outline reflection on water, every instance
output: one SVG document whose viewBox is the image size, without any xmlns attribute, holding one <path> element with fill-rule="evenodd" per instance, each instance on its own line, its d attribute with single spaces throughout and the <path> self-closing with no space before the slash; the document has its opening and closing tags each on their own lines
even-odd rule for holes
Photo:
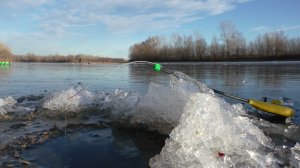
<svg viewBox="0 0 300 168">
<path fill-rule="evenodd" d="M 141 64 L 130 64 L 129 66 L 129 70 L 128 79 L 130 82 L 130 86 L 131 88 L 135 88 L 137 92 L 144 93 L 147 91 L 148 86 L 150 82 L 153 82 L 161 84 L 166 84 L 169 82 L 168 78 L 168 74 L 163 73 L 154 71 L 150 66 Z"/>
<path fill-rule="evenodd" d="M 171 69 L 175 69 L 183 72 L 209 85 L 232 86 L 241 86 L 248 85 L 263 86 L 271 88 L 275 88 L 279 89 L 283 88 L 290 82 L 300 82 L 300 76 L 296 74 L 300 71 L 300 62 L 292 63 L 286 62 L 282 63 L 278 62 L 279 63 L 220 63 L 184 64 L 174 65 L 170 64 L 164 65 Z"/>
<path fill-rule="evenodd" d="M 10 77 L 9 76 L 12 72 L 11 73 L 12 69 L 9 67 L 11 66 L 1 66 L 0 64 L 0 80 L 2 77 L 2 80 L 6 80 L 4 78 Z"/>
<path fill-rule="evenodd" d="M 235 93 L 243 93 L 246 97 L 266 95 L 274 95 L 273 92 L 281 93 L 276 96 L 294 96 L 295 100 L 296 100 L 295 90 L 299 91 L 298 87 L 300 83 L 300 76 L 296 74 L 300 71 L 300 62 L 278 62 L 276 63 L 222 63 L 208 64 L 176 65 L 176 69 L 173 65 L 165 65 L 171 68 L 184 72 L 195 78 L 211 87 L 222 90 L 227 91 L 231 91 Z"/>
<path fill-rule="evenodd" d="M 192 77 L 197 79 L 202 82 L 209 85 L 216 86 L 225 86 L 238 87 L 247 85 L 249 86 L 253 85 L 257 86 L 261 86 L 280 89 L 286 86 L 286 83 L 293 82 L 300 82 L 300 76 L 296 74 L 300 69 L 300 64 L 280 63 L 275 64 L 269 63 L 270 64 L 240 63 L 230 63 L 232 64 L 224 63 L 200 63 L 198 64 L 164 64 L 164 66 L 172 70 L 182 71 Z M 158 74 L 157 72 L 153 72 L 148 66 L 142 65 L 130 65 L 129 71 L 129 75 L 130 79 L 134 81 L 138 81 L 142 83 L 148 83 L 154 80 L 160 81 L 164 80 L 163 74 Z"/>
<path fill-rule="evenodd" d="M 120 64 L 81 64 L 59 63 L 61 64 L 53 63 L 14 63 L 7 69 L 0 69 L 1 76 L 0 77 L 0 97 L 11 96 L 21 96 L 33 94 L 38 95 L 45 92 L 51 92 L 60 90 L 67 89 L 80 83 L 85 86 L 89 85 L 91 83 L 96 79 L 99 79 L 88 89 L 95 91 L 109 90 L 113 90 L 120 87 L 128 88 L 127 70 L 127 66 L 122 66 L 117 69 L 116 67 L 120 66 Z M 8 83 L 10 85 L 4 85 Z"/>
<path fill-rule="evenodd" d="M 168 75 L 162 72 L 155 72 L 148 65 L 126 64 L 122 65 L 118 64 L 61 64 L 39 63 L 15 63 L 8 67 L 0 67 L 0 97 L 12 95 L 21 96 L 33 94 L 39 95 L 45 91 L 56 91 L 66 89 L 79 83 L 86 86 L 98 79 L 89 89 L 94 91 L 113 90 L 116 88 L 122 88 L 126 90 L 140 92 L 144 93 L 150 82 L 154 82 L 164 84 L 168 83 Z M 269 63 L 178 63 L 162 64 L 166 67 L 172 70 L 181 71 L 213 88 L 237 94 L 246 97 L 282 96 L 296 99 L 300 97 L 295 93 L 299 92 L 300 76 L 298 73 L 300 70 L 300 62 L 273 62 Z"/>
<path fill-rule="evenodd" d="M 300 125 L 299 113 L 300 105 L 298 101 L 300 98 L 300 75 L 297 74 L 300 72 L 300 62 L 261 62 L 239 63 L 228 63 L 164 63 L 163 66 L 171 70 L 180 71 L 196 79 L 212 88 L 233 94 L 247 99 L 251 98 L 261 100 L 265 97 L 272 99 L 277 99 L 286 98 L 291 99 L 296 110 L 296 115 L 293 120 Z M 135 85 L 140 85 L 138 84 L 146 85 L 150 82 L 162 83 L 163 84 L 168 82 L 167 74 L 160 72 L 154 72 L 148 65 L 129 65 L 129 81 Z M 230 102 L 239 102 L 235 100 L 229 99 L 225 97 L 226 100 Z"/>
<path fill-rule="evenodd" d="M 153 71 L 148 65 L 128 64 L 65 64 L 43 63 L 15 63 L 8 67 L 0 67 L 0 97 L 12 96 L 17 97 L 29 95 L 38 95 L 55 91 L 61 91 L 80 84 L 86 86 L 97 80 L 89 89 L 91 91 L 112 91 L 118 88 L 128 91 L 132 91 L 142 93 L 146 92 L 150 82 L 165 84 L 169 84 L 168 74 Z M 181 71 L 186 74 L 213 88 L 245 98 L 252 98 L 261 100 L 264 96 L 273 99 L 279 99 L 282 97 L 292 99 L 294 106 L 298 111 L 300 105 L 298 101 L 300 98 L 299 94 L 300 90 L 300 75 L 297 74 L 300 72 L 300 62 L 262 62 L 240 63 L 165 63 L 162 65 L 172 70 Z M 237 102 L 234 100 L 227 100 L 231 102 Z"/>
</svg>

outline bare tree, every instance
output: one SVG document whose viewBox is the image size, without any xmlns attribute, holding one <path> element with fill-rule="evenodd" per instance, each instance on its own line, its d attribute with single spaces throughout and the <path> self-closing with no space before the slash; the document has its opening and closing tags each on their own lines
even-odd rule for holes
<svg viewBox="0 0 300 168">
<path fill-rule="evenodd" d="M 235 28 L 234 24 L 228 21 L 224 22 L 221 22 L 219 26 L 220 35 L 221 39 L 224 43 L 226 54 L 227 55 L 231 55 L 232 45 L 233 45 L 232 41 L 232 37 L 235 32 Z"/>
<path fill-rule="evenodd" d="M 286 53 L 287 49 L 287 37 L 285 36 L 283 31 L 278 31 L 280 32 L 275 32 L 274 34 L 275 42 L 274 47 L 275 53 L 274 53 L 276 57 L 280 57 L 284 55 Z"/>
<path fill-rule="evenodd" d="M 197 33 L 195 35 L 194 53 L 194 57 L 193 60 L 203 60 L 207 50 L 207 44 L 205 39 Z"/>
<path fill-rule="evenodd" d="M 209 49 L 209 55 L 211 58 L 212 59 L 216 60 L 221 57 L 220 49 L 220 45 L 219 44 L 216 36 L 213 36 L 212 41 L 211 39 L 211 43 Z"/>
<path fill-rule="evenodd" d="M 289 54 L 290 55 L 293 57 L 298 56 L 300 55 L 300 39 L 298 36 L 297 38 L 293 38 L 289 40 L 288 39 L 287 46 L 287 51 Z"/>
<path fill-rule="evenodd" d="M 281 32 L 277 32 L 265 33 L 263 37 L 263 42 L 262 46 L 264 46 L 264 56 L 271 57 L 279 57 L 285 54 L 287 49 L 287 37 L 285 36 L 283 31 L 279 31 Z"/>
<path fill-rule="evenodd" d="M 245 54 L 246 45 L 246 41 L 241 32 L 237 31 L 234 24 L 232 22 L 228 21 L 224 22 L 221 22 L 219 28 L 221 39 L 224 43 L 225 51 L 226 56 L 230 58 L 235 56 L 235 57 L 240 55 Z"/>
<path fill-rule="evenodd" d="M 193 42 L 194 44 L 192 36 L 184 36 L 184 42 L 183 40 L 184 45 L 183 58 L 185 60 L 192 60 L 194 58 L 193 49 Z"/>
<path fill-rule="evenodd" d="M 254 43 L 254 57 L 263 57 L 265 53 L 265 49 L 266 51 L 264 44 L 263 45 L 263 40 L 261 35 L 258 35 L 255 40 Z"/>
<path fill-rule="evenodd" d="M 1 43 L 0 44 L 0 61 L 12 61 L 13 54 L 12 53 L 9 47 L 8 48 L 5 44 Z"/>
<path fill-rule="evenodd" d="M 220 33 L 220 39 L 222 43 L 220 43 L 216 36 L 213 37 L 209 46 L 207 44 L 204 38 L 197 33 L 192 36 L 173 34 L 171 37 L 157 36 L 147 38 L 146 40 L 130 47 L 130 60 L 146 60 L 169 61 L 222 61 L 226 60 L 261 59 L 267 60 L 280 59 L 287 59 L 300 57 L 300 37 L 289 39 L 284 35 L 284 32 L 277 32 L 267 33 L 263 35 L 258 35 L 254 41 L 247 43 L 241 32 L 237 31 L 233 23 L 231 22 L 222 22 L 219 27 Z"/>
</svg>

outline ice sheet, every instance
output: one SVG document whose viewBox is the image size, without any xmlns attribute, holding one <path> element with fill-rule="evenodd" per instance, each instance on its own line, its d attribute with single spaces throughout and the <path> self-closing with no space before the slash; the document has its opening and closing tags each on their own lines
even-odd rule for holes
<svg viewBox="0 0 300 168">
<path fill-rule="evenodd" d="M 13 109 L 11 108 L 18 102 L 10 96 L 8 97 L 7 97 L 3 99 L 0 98 L 0 115 L 2 115 L 6 114 L 9 110 L 9 109 Z"/>
<path fill-rule="evenodd" d="M 91 92 L 84 90 L 80 87 L 76 88 L 72 88 L 58 92 L 53 93 L 47 96 L 44 101 L 42 105 L 43 108 L 48 109 L 54 111 L 62 112 L 66 111 L 70 111 L 75 112 L 73 111 L 78 111 L 82 108 L 85 108 L 94 102 L 95 96 Z"/>
<path fill-rule="evenodd" d="M 183 95 L 189 95 L 182 97 L 184 101 L 181 117 L 178 124 L 174 124 L 175 128 L 171 132 L 161 153 L 150 160 L 150 167 L 246 167 L 271 167 L 276 165 L 276 161 L 271 150 L 273 146 L 270 138 L 266 137 L 260 129 L 253 125 L 250 119 L 242 116 L 245 112 L 240 104 L 230 105 L 222 99 L 218 97 L 208 89 L 204 88 L 198 89 L 198 92 L 191 92 L 191 89 L 185 88 L 197 88 L 191 85 L 190 81 L 186 86 L 184 80 L 179 80 L 180 83 L 185 86 L 180 88 Z M 194 83 L 198 86 L 202 85 Z"/>
</svg>

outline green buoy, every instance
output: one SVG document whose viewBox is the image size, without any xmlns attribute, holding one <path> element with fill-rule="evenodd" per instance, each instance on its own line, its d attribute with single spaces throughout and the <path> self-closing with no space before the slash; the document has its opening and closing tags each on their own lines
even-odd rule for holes
<svg viewBox="0 0 300 168">
<path fill-rule="evenodd" d="M 0 66 L 7 66 L 11 63 L 7 61 L 2 61 L 1 63 L 0 61 Z"/>
<path fill-rule="evenodd" d="M 155 63 L 153 67 L 154 70 L 158 72 L 161 70 L 161 65 L 157 63 Z"/>
</svg>

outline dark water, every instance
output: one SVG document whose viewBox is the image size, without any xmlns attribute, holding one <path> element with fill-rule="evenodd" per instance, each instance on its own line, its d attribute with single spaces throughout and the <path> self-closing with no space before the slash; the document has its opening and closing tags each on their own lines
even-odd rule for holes
<svg viewBox="0 0 300 168">
<path fill-rule="evenodd" d="M 18 102 L 16 106 L 3 108 L 3 110 L 24 113 L 24 115 L 7 113 L 1 119 L 0 154 L 1 166 L 17 166 L 72 167 L 147 167 L 150 158 L 159 153 L 164 144 L 165 136 L 152 132 L 123 128 L 107 122 L 105 117 L 98 117 L 99 110 L 86 111 L 87 115 L 66 116 L 63 112 L 54 117 L 48 115 L 43 116 L 39 114 L 41 102 L 50 94 L 79 86 L 84 87 L 89 86 L 88 91 L 97 94 L 101 92 L 112 93 L 118 88 L 127 92 L 134 92 L 145 94 L 151 82 L 165 85 L 169 84 L 168 74 L 155 72 L 145 65 L 132 64 L 128 65 L 110 64 L 68 64 L 34 63 L 15 63 L 8 67 L 0 67 L 0 113 L 1 111 L 1 101 L 10 96 Z M 257 123 L 267 136 L 271 137 L 276 145 L 293 147 L 300 139 L 299 127 L 300 123 L 299 113 L 300 105 L 300 74 L 300 62 L 270 62 L 266 63 L 258 62 L 256 63 L 168 63 L 162 65 L 171 70 L 180 71 L 204 83 L 209 87 L 233 94 L 247 99 L 251 98 L 261 100 L 266 96 L 268 100 L 275 99 L 283 99 L 289 105 L 295 109 L 296 114 L 288 124 L 283 123 L 266 125 Z M 228 102 L 236 103 L 239 101 L 223 98 Z M 282 165 L 289 165 L 288 161 Z M 291 127 L 288 132 L 284 130 Z M 282 156 L 288 158 L 289 154 Z M 258 112 L 254 111 L 254 115 Z"/>
<path fill-rule="evenodd" d="M 70 167 L 74 168 L 89 167 L 147 167 L 149 158 L 161 150 L 163 146 L 158 144 L 163 144 L 164 137 L 154 133 L 150 133 L 143 131 L 122 129 L 120 128 L 102 128 L 97 129 L 85 129 L 78 132 L 72 133 L 49 140 L 43 145 L 34 147 L 34 148 L 23 153 L 23 158 L 27 160 L 32 160 L 35 164 L 50 167 Z"/>
</svg>

